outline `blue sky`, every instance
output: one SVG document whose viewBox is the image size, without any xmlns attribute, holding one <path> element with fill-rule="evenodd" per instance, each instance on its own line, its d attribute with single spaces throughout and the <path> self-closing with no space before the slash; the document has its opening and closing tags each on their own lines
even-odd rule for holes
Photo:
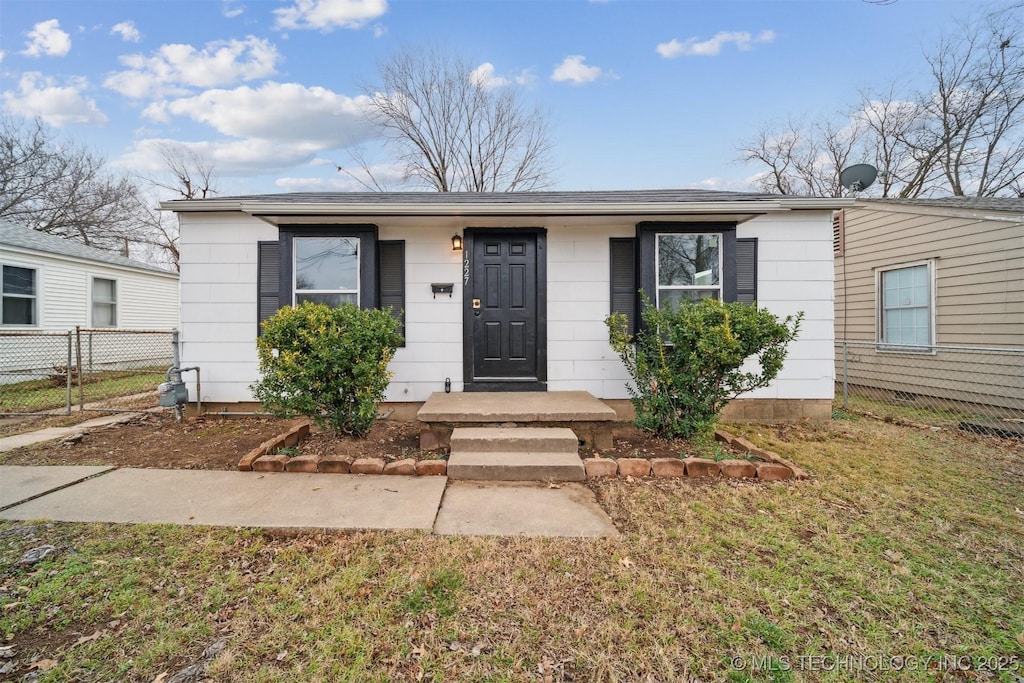
<svg viewBox="0 0 1024 683">
<path fill-rule="evenodd" d="M 41 117 L 71 139 L 85 143 L 125 170 L 151 176 L 161 169 L 156 149 L 160 142 L 183 142 L 214 161 L 222 194 L 356 189 L 334 166 L 348 161 L 348 146 L 360 143 L 373 154 L 371 133 L 359 118 L 361 85 L 372 79 L 376 65 L 398 49 L 433 43 L 451 47 L 472 61 L 501 88 L 503 82 L 519 83 L 525 100 L 549 112 L 554 140 L 554 190 L 696 187 L 745 190 L 755 169 L 736 162 L 738 147 L 764 124 L 791 117 L 812 119 L 843 110 L 857 101 L 858 90 L 897 82 L 909 89 L 926 81 L 922 52 L 977 3 L 902 0 L 886 5 L 855 0 L 775 1 L 509 0 L 0 0 L 0 105 L 6 113 Z"/>
</svg>

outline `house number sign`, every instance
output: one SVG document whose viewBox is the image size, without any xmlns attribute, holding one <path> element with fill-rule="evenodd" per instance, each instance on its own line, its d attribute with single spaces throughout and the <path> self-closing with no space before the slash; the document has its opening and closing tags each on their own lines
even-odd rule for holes
<svg viewBox="0 0 1024 683">
<path fill-rule="evenodd" d="M 468 286 L 468 284 L 470 277 L 470 258 L 468 254 L 464 258 L 463 268 L 464 286 Z"/>
</svg>

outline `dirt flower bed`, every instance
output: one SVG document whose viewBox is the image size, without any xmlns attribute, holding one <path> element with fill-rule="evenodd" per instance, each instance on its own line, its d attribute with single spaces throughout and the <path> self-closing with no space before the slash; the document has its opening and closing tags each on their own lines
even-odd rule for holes
<svg viewBox="0 0 1024 683">
<path fill-rule="evenodd" d="M 127 424 L 98 429 L 66 439 L 44 443 L 0 454 L 0 465 L 106 465 L 141 468 L 238 470 L 241 457 L 306 421 L 280 419 L 267 416 L 222 416 L 208 415 L 176 422 L 172 412 L 141 414 Z M 439 473 L 436 460 L 447 458 L 447 450 L 423 451 L 419 448 L 420 423 L 379 419 L 367 435 L 361 438 L 337 434 L 314 426 L 309 435 L 294 446 L 281 450 L 287 461 L 303 455 L 315 462 L 312 471 L 317 471 L 320 462 L 342 459 L 342 464 L 322 471 L 348 472 L 348 466 L 362 460 L 373 460 L 371 471 L 387 466 L 389 473 L 406 473 L 410 462 L 435 461 L 431 474 Z M 642 460 L 655 462 L 662 459 L 759 460 L 735 445 L 717 442 L 699 447 L 685 440 L 654 437 L 629 426 L 622 426 L 615 430 L 613 447 L 609 449 L 580 449 L 580 456 L 585 460 L 597 457 L 640 468 L 635 476 L 645 476 Z M 666 465 L 678 470 L 679 462 Z"/>
<path fill-rule="evenodd" d="M 172 411 L 159 413 L 143 413 L 127 424 L 92 430 L 80 437 L 48 442 L 0 453 L 0 465 L 107 465 L 142 468 L 236 470 L 241 456 L 304 420 L 288 420 L 265 416 L 223 416 L 207 415 L 176 422 Z M 378 420 L 365 439 L 336 435 L 314 428 L 310 436 L 299 447 L 302 453 L 315 454 L 345 453 L 354 457 L 380 457 L 390 461 L 407 457 L 411 449 L 418 449 L 418 427 L 416 423 Z"/>
</svg>

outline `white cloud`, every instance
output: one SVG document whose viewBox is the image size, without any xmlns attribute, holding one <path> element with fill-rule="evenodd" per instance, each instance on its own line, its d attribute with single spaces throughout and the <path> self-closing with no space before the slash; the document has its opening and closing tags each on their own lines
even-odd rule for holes
<svg viewBox="0 0 1024 683">
<path fill-rule="evenodd" d="M 193 97 L 174 100 L 164 105 L 166 114 L 185 117 L 210 126 L 222 134 L 234 137 L 311 142 L 327 148 L 346 145 L 365 138 L 369 133 L 369 126 L 363 120 L 364 109 L 369 99 L 363 95 L 353 98 L 319 87 L 307 87 L 300 84 L 268 82 L 256 89 L 245 86 L 229 90 L 209 90 Z"/>
<path fill-rule="evenodd" d="M 133 22 L 129 20 L 114 25 L 110 30 L 111 35 L 119 35 L 125 42 L 139 42 L 141 35 Z"/>
<path fill-rule="evenodd" d="M 48 56 L 64 56 L 70 51 L 71 45 L 70 35 L 60 29 L 58 20 L 53 19 L 37 23 L 27 35 L 29 39 L 26 43 L 26 49 L 20 53 L 31 57 Z"/>
<path fill-rule="evenodd" d="M 376 38 L 380 38 L 387 34 L 388 29 L 385 25 L 378 23 L 373 26 L 373 36 Z"/>
<path fill-rule="evenodd" d="M 503 87 L 510 84 L 509 79 L 502 77 L 494 76 L 495 68 L 491 62 L 485 62 L 472 71 L 470 75 L 471 81 L 485 90 L 490 90 L 499 87 Z"/>
<path fill-rule="evenodd" d="M 274 10 L 276 17 L 275 27 L 282 29 L 309 29 L 329 32 L 336 28 L 360 29 L 371 21 L 383 16 L 388 10 L 387 0 L 296 0 L 293 6 Z"/>
<path fill-rule="evenodd" d="M 602 75 L 602 68 L 594 66 L 588 66 L 584 64 L 586 57 L 582 55 L 570 55 L 565 58 L 562 63 L 555 68 L 550 78 L 557 82 L 564 82 L 568 81 L 578 85 L 595 81 Z"/>
<path fill-rule="evenodd" d="M 57 127 L 73 124 L 104 125 L 109 120 L 97 107 L 95 102 L 82 94 L 89 86 L 84 78 L 72 78 L 64 86 L 58 85 L 56 81 L 37 72 L 28 72 L 23 74 L 19 82 L 17 92 L 7 91 L 2 94 L 4 110 L 10 113 L 30 118 L 38 116 L 48 124 Z"/>
<path fill-rule="evenodd" d="M 743 178 L 733 178 L 711 177 L 692 183 L 685 183 L 681 186 L 716 191 L 751 192 L 759 191 L 756 182 L 764 173 L 759 173 Z"/>
<path fill-rule="evenodd" d="M 2 62 L 5 56 L 5 52 L 4 50 L 0 50 L 0 62 Z"/>
<path fill-rule="evenodd" d="M 353 98 L 322 88 L 304 86 L 300 84 L 269 82 L 257 88 L 213 89 L 192 97 L 156 102 L 145 108 L 144 116 L 153 121 L 167 123 L 174 117 L 184 117 L 208 126 L 227 139 L 186 144 L 213 161 L 218 171 L 227 174 L 248 174 L 277 172 L 299 164 L 319 162 L 326 151 L 346 147 L 370 139 L 374 131 L 362 115 L 369 98 L 360 96 Z M 160 166 L 159 145 L 168 141 L 154 138 L 141 140 L 117 161 L 118 165 L 156 171 Z"/>
<path fill-rule="evenodd" d="M 754 37 L 748 32 L 720 32 L 710 39 L 702 41 L 696 37 L 692 37 L 681 42 L 675 39 L 668 42 L 658 44 L 656 50 L 662 57 L 669 59 L 681 56 L 715 56 L 719 55 L 723 47 L 731 43 L 740 51 L 748 51 L 754 49 L 755 45 L 774 42 L 776 35 L 772 30 L 763 30 Z"/>
<path fill-rule="evenodd" d="M 222 5 L 222 15 L 227 18 L 234 18 L 241 15 L 245 12 L 245 6 L 237 3 L 236 0 L 223 0 Z"/>
<path fill-rule="evenodd" d="M 269 76 L 275 73 L 279 54 L 275 46 L 266 40 L 250 36 L 242 40 L 235 39 L 208 43 L 200 50 L 188 44 L 164 44 L 150 57 L 139 54 L 122 56 L 120 60 L 128 69 L 111 75 L 104 81 L 104 85 L 128 97 L 137 99 L 162 96 L 187 94 L 190 88 L 205 88 L 222 86 Z"/>
<path fill-rule="evenodd" d="M 305 145 L 282 146 L 277 141 L 256 139 L 189 142 L 160 138 L 148 138 L 136 142 L 120 157 L 112 163 L 117 166 L 150 173 L 167 170 L 162 157 L 162 149 L 167 145 L 183 147 L 211 161 L 218 175 L 250 175 L 283 170 L 305 162 L 316 154 L 317 146 Z"/>
</svg>

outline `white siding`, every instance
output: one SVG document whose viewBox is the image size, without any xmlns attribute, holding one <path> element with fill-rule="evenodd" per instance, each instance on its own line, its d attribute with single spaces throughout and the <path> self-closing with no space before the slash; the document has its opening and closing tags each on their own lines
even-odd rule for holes
<svg viewBox="0 0 1024 683">
<path fill-rule="evenodd" d="M 834 394 L 834 350 L 833 327 L 834 316 L 833 257 L 831 223 L 831 212 L 796 212 L 788 214 L 770 215 L 757 218 L 738 226 L 738 238 L 758 237 L 758 305 L 780 316 L 785 316 L 803 312 L 804 318 L 798 338 L 790 345 L 788 356 L 782 371 L 772 385 L 743 396 L 751 398 L 808 399 L 832 399 Z"/>
<path fill-rule="evenodd" d="M 525 221 L 442 219 L 378 219 L 351 222 L 376 222 L 381 240 L 406 240 L 406 346 L 398 350 L 390 368 L 395 373 L 385 399 L 392 401 L 424 401 L 450 377 L 453 391 L 462 391 L 462 254 L 451 251 L 451 235 L 468 227 L 542 227 L 547 228 L 548 390 L 586 390 L 601 398 L 626 398 L 627 373 L 610 347 L 603 321 L 609 312 L 609 237 L 631 237 L 641 217 L 596 220 L 536 217 Z M 277 228 L 242 214 L 183 214 L 182 219 L 182 312 L 183 364 L 202 367 L 203 401 L 228 402 L 252 400 L 248 385 L 258 378 L 256 351 L 256 242 L 277 239 Z M 801 334 L 791 348 L 790 359 L 774 384 L 751 395 L 758 398 L 830 399 L 833 394 L 833 311 L 831 217 L 827 210 L 760 217 L 738 226 L 738 237 L 759 237 L 759 304 L 780 315 L 806 312 Z M 430 283 L 455 282 L 453 295 L 433 297 Z"/>
<path fill-rule="evenodd" d="M 92 278 L 97 277 L 116 281 L 116 328 L 107 328 L 170 331 L 178 325 L 178 277 L 172 273 L 162 274 L 43 253 L 5 247 L 0 250 L 0 264 L 36 269 L 37 296 L 36 313 L 38 324 L 29 326 L 0 325 L 0 332 L 66 332 L 77 327 L 92 328 L 91 311 Z M 52 338 L 0 338 L 0 372 L 4 373 L 5 381 L 28 379 L 11 373 L 21 370 L 36 370 L 67 364 L 66 342 L 60 343 Z M 85 355 L 90 348 L 96 357 L 111 357 L 130 362 L 137 358 L 171 358 L 169 342 L 163 337 L 133 339 L 129 349 L 125 341 L 108 339 L 109 335 L 97 335 L 86 344 Z M 112 357 L 104 344 L 117 349 Z M 104 339 L 90 346 L 97 339 Z"/>
<path fill-rule="evenodd" d="M 257 330 L 257 241 L 278 239 L 278 228 L 243 214 L 202 213 L 181 215 L 181 291 L 180 352 L 183 367 L 200 367 L 204 401 L 251 401 L 252 397 L 248 387 L 259 375 L 255 341 Z M 186 373 L 191 398 L 196 396 L 193 373 Z"/>
</svg>

